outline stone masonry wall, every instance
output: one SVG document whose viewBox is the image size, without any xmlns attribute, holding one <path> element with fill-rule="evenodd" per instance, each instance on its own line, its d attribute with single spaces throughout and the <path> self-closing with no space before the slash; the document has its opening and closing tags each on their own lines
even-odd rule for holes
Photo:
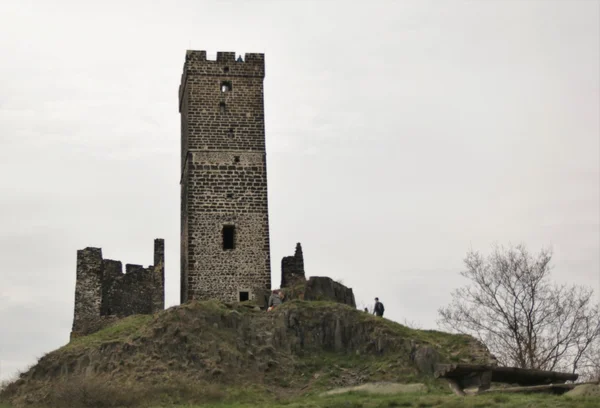
<svg viewBox="0 0 600 408">
<path fill-rule="evenodd" d="M 93 320 L 100 316 L 102 297 L 102 253 L 100 248 L 93 248 L 89 247 L 82 250 L 77 250 L 77 265 L 74 312 L 74 318 L 72 332 L 79 332 L 85 331 L 88 322 Z"/>
<path fill-rule="evenodd" d="M 345 304 L 355 308 L 356 306 L 353 290 L 338 282 L 334 281 L 328 277 L 311 277 L 306 283 L 304 294 L 304 300 L 311 301 L 319 301 L 323 300 L 332 301 Z"/>
<path fill-rule="evenodd" d="M 243 63 L 236 61 L 235 52 L 218 52 L 216 61 L 206 60 L 206 51 L 187 51 L 179 94 L 181 121 L 181 300 L 216 298 L 223 301 L 239 301 L 244 291 L 251 300 L 258 294 L 270 289 L 270 256 L 263 93 L 264 59 L 263 54 L 245 54 Z M 234 227 L 233 248 L 225 249 L 222 229 L 226 226 Z"/>
<path fill-rule="evenodd" d="M 299 299 L 309 301 L 331 301 L 349 305 L 355 309 L 356 305 L 353 290 L 340 283 L 335 281 L 328 277 L 311 277 L 307 280 L 305 275 L 303 253 L 301 244 L 297 243 L 294 256 L 283 257 L 281 270 L 282 274 L 281 287 L 284 291 L 286 300 Z"/>
<path fill-rule="evenodd" d="M 281 267 L 282 275 L 280 288 L 288 287 L 306 281 L 303 256 L 301 244 L 297 243 L 294 255 L 282 258 Z"/>
<path fill-rule="evenodd" d="M 102 259 L 102 252 L 100 248 L 86 248 L 77 252 L 77 271 L 74 318 L 71 336 L 85 335 L 98 330 L 118 318 L 134 314 L 150 314 L 164 309 L 164 240 L 156 239 L 154 245 L 154 265 L 144 269 L 141 265 L 126 265 L 126 273 L 123 274 L 121 261 Z"/>
<path fill-rule="evenodd" d="M 165 280 L 164 276 L 165 258 L 164 239 L 156 239 L 154 242 L 154 254 L 152 274 L 153 287 L 154 289 L 151 294 L 152 302 L 152 310 L 155 311 L 164 310 L 164 305 L 165 299 L 164 288 Z"/>
</svg>

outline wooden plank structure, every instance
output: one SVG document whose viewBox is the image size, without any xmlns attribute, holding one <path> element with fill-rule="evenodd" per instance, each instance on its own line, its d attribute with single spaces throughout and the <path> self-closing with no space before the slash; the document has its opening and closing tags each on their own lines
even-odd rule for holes
<svg viewBox="0 0 600 408">
<path fill-rule="evenodd" d="M 543 390 L 556 390 L 556 392 L 567 392 L 571 387 L 561 387 L 556 385 L 563 384 L 567 381 L 574 381 L 578 378 L 578 374 L 564 373 L 560 372 L 518 368 L 514 367 L 501 367 L 485 365 L 459 364 L 437 364 L 434 375 L 437 378 L 445 378 L 454 392 L 459 395 L 465 395 L 464 390 L 468 388 L 477 387 L 478 393 L 489 389 L 492 382 L 500 383 L 513 384 L 530 388 L 530 391 Z M 535 389 L 536 386 L 546 386 L 542 388 Z"/>
</svg>

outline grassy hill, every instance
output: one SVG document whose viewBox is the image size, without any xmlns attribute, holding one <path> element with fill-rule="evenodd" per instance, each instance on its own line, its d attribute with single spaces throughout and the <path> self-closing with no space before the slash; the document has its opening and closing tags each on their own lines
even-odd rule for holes
<svg viewBox="0 0 600 408">
<path fill-rule="evenodd" d="M 487 361 L 489 355 L 483 346 L 470 337 L 439 332 L 415 330 L 336 303 L 291 301 L 269 313 L 257 310 L 250 304 L 230 304 L 209 301 L 187 303 L 153 315 L 130 316 L 92 335 L 75 339 L 65 346 L 42 357 L 38 363 L 5 388 L 0 395 L 1 400 L 16 406 L 31 405 L 53 407 L 173 406 L 179 404 L 211 404 L 224 407 L 243 406 L 369 407 L 382 406 L 439 406 L 446 403 L 455 404 L 462 401 L 447 395 L 447 387 L 427 374 L 431 356 L 441 362 L 457 361 L 479 363 Z M 427 387 L 427 395 L 378 397 L 355 395 L 320 397 L 321 392 L 332 388 L 381 381 L 425 383 Z M 511 397 L 502 397 L 503 401 L 495 402 L 494 397 L 485 397 L 495 404 L 511 403 Z"/>
</svg>

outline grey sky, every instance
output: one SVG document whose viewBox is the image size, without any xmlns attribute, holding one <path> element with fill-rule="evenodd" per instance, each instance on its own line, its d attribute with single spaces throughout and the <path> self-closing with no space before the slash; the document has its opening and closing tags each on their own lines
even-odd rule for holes
<svg viewBox="0 0 600 408">
<path fill-rule="evenodd" d="M 600 6 L 598 1 L 322 1 L 132 1 L 3 0 L 0 4 L 0 247 L 0 376 L 3 380 L 68 340 L 73 310 L 76 250 L 89 246 L 101 246 L 105 257 L 129 263 L 151 264 L 153 238 L 166 239 L 167 305 L 179 303 L 179 121 L 177 91 L 186 49 L 266 53 L 265 94 L 273 285 L 279 285 L 280 257 L 293 253 L 295 242 L 302 241 L 308 275 L 329 275 L 354 288 L 360 306 L 380 296 L 391 319 L 413 321 L 433 329 L 439 307 L 449 303 L 451 289 L 463 283 L 458 276 L 466 250 L 473 248 L 488 252 L 493 243 L 525 242 L 533 252 L 544 246 L 553 247 L 555 280 L 600 287 Z"/>
</svg>

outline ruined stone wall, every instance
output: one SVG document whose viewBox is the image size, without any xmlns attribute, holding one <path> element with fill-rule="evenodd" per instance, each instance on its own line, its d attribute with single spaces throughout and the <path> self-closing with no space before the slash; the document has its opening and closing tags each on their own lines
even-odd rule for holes
<svg viewBox="0 0 600 408">
<path fill-rule="evenodd" d="M 346 304 L 354 308 L 356 307 L 355 298 L 352 289 L 347 287 L 340 283 L 335 281 L 328 277 L 311 277 L 306 283 L 304 294 L 304 300 L 311 301 L 334 301 L 340 303 Z"/>
<path fill-rule="evenodd" d="M 243 62 L 237 62 L 234 53 L 218 52 L 216 61 L 206 60 L 206 51 L 187 51 L 179 94 L 180 100 L 182 153 L 181 186 L 181 301 L 215 298 L 224 301 L 238 301 L 244 292 L 251 299 L 258 293 L 270 288 L 270 257 L 263 94 L 264 58 L 263 54 L 246 54 Z M 223 235 L 225 226 L 234 228 L 232 248 L 226 248 Z"/>
<path fill-rule="evenodd" d="M 301 244 L 297 243 L 294 255 L 282 258 L 281 269 L 282 273 L 281 284 L 280 288 L 288 287 L 306 281 L 304 267 L 304 262 Z"/>
<path fill-rule="evenodd" d="M 165 295 L 164 292 L 165 279 L 164 275 L 165 261 L 164 239 L 156 239 L 154 242 L 154 255 L 152 273 L 152 286 L 154 289 L 151 294 L 152 300 L 152 310 L 155 311 L 164 310 Z"/>
<path fill-rule="evenodd" d="M 102 258 L 102 250 L 98 248 L 86 248 L 77 252 L 77 273 L 75 297 L 75 306 L 72 336 L 88 334 L 98 330 L 117 318 L 135 314 L 150 314 L 164 309 L 164 240 L 156 239 L 154 245 L 154 265 L 144 268 L 140 265 L 126 265 L 126 274 L 123 273 L 121 262 Z"/>
<path fill-rule="evenodd" d="M 289 256 L 282 258 L 281 269 L 282 276 L 281 283 L 281 287 L 284 291 L 287 300 L 297 299 L 311 301 L 331 301 L 345 304 L 355 308 L 356 306 L 353 290 L 340 283 L 335 281 L 328 277 L 311 277 L 307 280 L 305 275 L 303 253 L 301 244 L 297 243 L 294 256 Z"/>
<path fill-rule="evenodd" d="M 73 328 L 72 332 L 81 332 L 86 330 L 88 323 L 101 315 L 102 291 L 102 253 L 100 248 L 95 248 L 89 247 L 82 250 L 77 250 L 77 264 Z"/>
</svg>

